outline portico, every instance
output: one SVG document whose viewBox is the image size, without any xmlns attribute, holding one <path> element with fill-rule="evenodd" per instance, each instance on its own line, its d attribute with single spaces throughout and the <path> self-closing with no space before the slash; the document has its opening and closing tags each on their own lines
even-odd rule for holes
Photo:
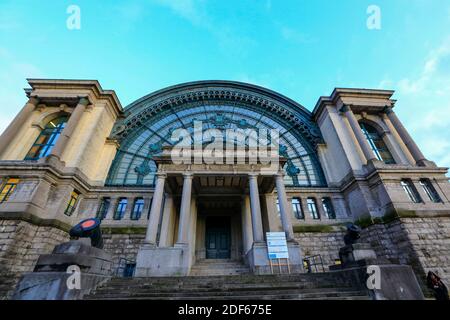
<svg viewBox="0 0 450 320">
<path fill-rule="evenodd" d="M 292 215 L 286 196 L 282 173 L 266 171 L 261 164 L 215 164 L 211 165 L 203 164 L 174 165 L 170 159 L 170 147 L 160 156 L 154 158 L 158 165 L 154 195 L 150 213 L 145 243 L 139 251 L 137 258 L 136 276 L 155 276 L 188 275 L 193 264 L 197 261 L 205 259 L 229 259 L 243 262 L 255 273 L 269 273 L 270 271 L 264 232 L 285 231 L 292 254 L 292 269 L 301 270 L 301 255 L 299 246 L 294 239 L 290 216 Z M 278 196 L 279 212 L 261 205 L 261 199 L 267 195 L 271 194 L 276 190 Z"/>
</svg>

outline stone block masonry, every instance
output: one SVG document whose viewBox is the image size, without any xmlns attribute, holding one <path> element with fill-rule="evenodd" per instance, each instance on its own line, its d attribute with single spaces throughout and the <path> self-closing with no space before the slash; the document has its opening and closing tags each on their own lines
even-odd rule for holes
<svg viewBox="0 0 450 320">
<path fill-rule="evenodd" d="M 38 258 L 42 254 L 50 254 L 55 245 L 69 240 L 68 233 L 55 227 L 34 225 L 28 222 L 17 220 L 0 220 L 0 299 L 5 299 L 10 297 L 22 273 L 34 271 L 33 270 Z"/>
<path fill-rule="evenodd" d="M 144 242 L 145 234 L 111 234 L 103 234 L 104 244 L 104 249 L 107 253 L 111 254 L 113 263 L 113 270 L 116 271 L 119 265 L 119 259 L 124 258 L 132 261 L 136 261 L 137 254 L 139 249 Z"/>
</svg>

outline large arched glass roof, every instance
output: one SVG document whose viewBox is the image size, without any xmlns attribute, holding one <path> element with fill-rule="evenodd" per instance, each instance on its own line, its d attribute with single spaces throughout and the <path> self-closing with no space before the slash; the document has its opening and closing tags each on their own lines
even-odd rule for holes
<svg viewBox="0 0 450 320">
<path fill-rule="evenodd" d="M 287 120 L 285 114 L 271 111 L 256 104 L 245 101 L 230 101 L 230 99 L 200 99 L 169 104 L 165 109 L 161 103 L 161 93 L 156 97 L 151 95 L 140 100 L 126 109 L 127 118 L 115 127 L 116 137 L 121 140 L 121 146 L 112 165 L 107 182 L 108 185 L 132 186 L 140 185 L 149 186 L 154 185 L 155 175 L 157 169 L 152 157 L 161 153 L 163 146 L 176 144 L 171 139 L 172 131 L 182 128 L 192 132 L 194 121 L 202 121 L 204 129 L 218 129 L 222 130 L 231 129 L 278 129 L 280 136 L 280 155 L 287 159 L 284 169 L 286 173 L 285 178 L 286 185 L 293 186 L 317 187 L 326 185 L 314 146 L 304 134 L 305 126 L 301 127 L 294 122 Z M 153 101 L 154 106 L 155 112 L 149 113 Z M 169 101 L 174 101 L 173 95 L 169 94 Z M 147 112 L 147 116 L 141 116 Z"/>
</svg>

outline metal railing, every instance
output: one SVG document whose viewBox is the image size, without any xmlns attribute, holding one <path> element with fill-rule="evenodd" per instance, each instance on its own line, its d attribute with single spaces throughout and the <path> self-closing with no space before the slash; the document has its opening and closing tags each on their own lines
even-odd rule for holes
<svg viewBox="0 0 450 320">
<path fill-rule="evenodd" d="M 304 257 L 303 262 L 305 271 L 308 273 L 314 273 L 325 272 L 323 261 L 321 257 L 321 255 L 314 255 L 312 256 Z"/>
</svg>

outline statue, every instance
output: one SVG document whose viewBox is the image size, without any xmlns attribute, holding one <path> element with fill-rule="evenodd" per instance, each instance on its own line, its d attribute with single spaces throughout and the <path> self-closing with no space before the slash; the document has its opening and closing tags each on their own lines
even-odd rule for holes
<svg viewBox="0 0 450 320">
<path fill-rule="evenodd" d="M 70 236 L 76 238 L 91 238 L 91 245 L 96 248 L 103 249 L 103 242 L 102 235 L 100 227 L 101 221 L 96 218 L 91 218 L 82 221 L 71 229 L 69 233 Z"/>
<path fill-rule="evenodd" d="M 361 233 L 361 228 L 358 226 L 352 223 L 351 223 L 347 225 L 347 232 L 345 236 L 344 237 L 344 241 L 345 245 L 352 245 L 356 243 L 360 237 Z"/>
</svg>

